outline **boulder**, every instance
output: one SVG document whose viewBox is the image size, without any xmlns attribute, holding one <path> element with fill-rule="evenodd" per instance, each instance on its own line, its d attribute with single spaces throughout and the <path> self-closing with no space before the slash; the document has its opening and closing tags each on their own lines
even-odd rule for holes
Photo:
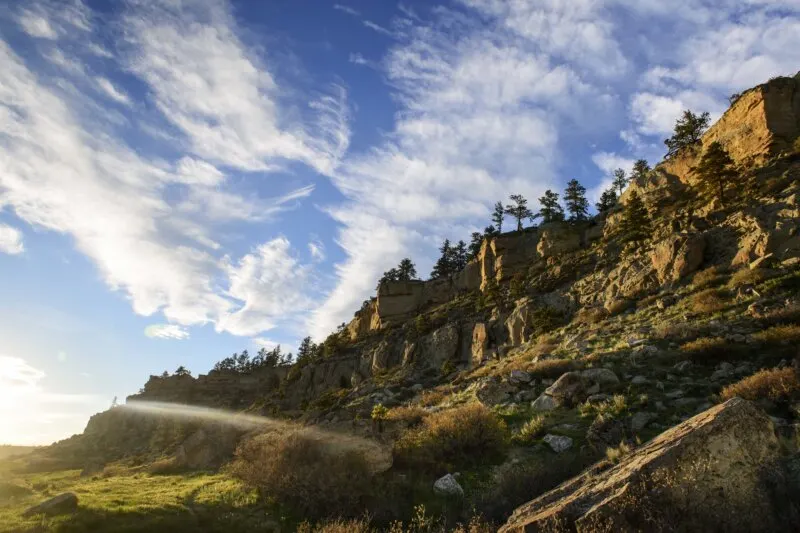
<svg viewBox="0 0 800 533">
<path fill-rule="evenodd" d="M 512 346 L 517 346 L 529 340 L 531 333 L 531 323 L 533 308 L 532 302 L 529 299 L 525 298 L 518 301 L 515 308 L 506 321 L 506 326 L 508 331 L 509 341 Z"/>
<path fill-rule="evenodd" d="M 633 433 L 637 433 L 643 429 L 651 422 L 657 418 L 657 415 L 653 413 L 642 411 L 636 413 L 630 418 L 629 423 L 630 429 Z"/>
<path fill-rule="evenodd" d="M 434 482 L 433 489 L 436 494 L 443 496 L 463 496 L 464 492 L 463 489 L 453 475 L 448 473 Z"/>
<path fill-rule="evenodd" d="M 418 362 L 423 365 L 438 369 L 446 361 L 454 359 L 459 347 L 459 329 L 457 325 L 453 323 L 449 323 L 430 334 L 420 339 L 418 343 Z"/>
<path fill-rule="evenodd" d="M 592 368 L 581 371 L 580 375 L 584 378 L 598 384 L 600 388 L 606 390 L 620 384 L 620 380 L 614 372 L 605 368 Z"/>
<path fill-rule="evenodd" d="M 776 515 L 780 507 L 774 503 L 774 481 L 765 478 L 765 468 L 778 459 L 779 447 L 770 419 L 749 402 L 735 398 L 708 410 L 667 431 L 623 458 L 615 466 L 601 464 L 517 509 L 500 531 L 505 533 L 561 530 L 581 532 L 608 531 L 674 531 L 678 517 L 681 531 L 774 531 L 792 529 Z"/>
<path fill-rule="evenodd" d="M 555 399 L 546 393 L 542 393 L 531 405 L 532 409 L 539 412 L 544 412 L 553 410 L 558 407 Z"/>
<path fill-rule="evenodd" d="M 588 429 L 586 436 L 587 440 L 591 445 L 601 449 L 611 446 L 617 446 L 625 439 L 626 435 L 624 424 L 619 420 L 609 417 L 598 417 L 592 423 Z"/>
<path fill-rule="evenodd" d="M 71 513 L 76 511 L 78 507 L 78 498 L 76 494 L 69 492 L 60 494 L 26 510 L 21 516 L 28 517 L 39 514 L 52 515 Z"/>
<path fill-rule="evenodd" d="M 587 380 L 583 378 L 579 372 L 567 372 L 560 377 L 551 386 L 546 389 L 545 393 L 554 399 L 557 405 L 570 407 L 576 405 L 584 400 L 590 394 L 587 392 L 588 386 Z"/>
<path fill-rule="evenodd" d="M 488 335 L 487 326 L 485 323 L 479 322 L 474 325 L 472 333 L 471 353 L 472 357 L 472 363 L 475 367 L 478 365 L 489 357 L 488 344 Z"/>
<path fill-rule="evenodd" d="M 530 374 L 524 371 L 520 370 L 511 370 L 508 380 L 511 384 L 515 385 L 526 384 L 530 382 L 532 378 Z"/>
<path fill-rule="evenodd" d="M 509 401 L 514 393 L 518 390 L 515 387 L 507 382 L 501 381 L 495 378 L 489 378 L 479 386 L 475 393 L 479 401 L 485 405 L 490 406 Z"/>
<path fill-rule="evenodd" d="M 678 281 L 697 270 L 702 263 L 706 244 L 703 235 L 673 235 L 656 244 L 650 255 L 651 261 L 660 282 L 665 283 Z"/>
<path fill-rule="evenodd" d="M 573 443 L 572 439 L 566 436 L 548 434 L 542 439 L 553 451 L 557 453 L 561 453 L 571 448 Z"/>
</svg>

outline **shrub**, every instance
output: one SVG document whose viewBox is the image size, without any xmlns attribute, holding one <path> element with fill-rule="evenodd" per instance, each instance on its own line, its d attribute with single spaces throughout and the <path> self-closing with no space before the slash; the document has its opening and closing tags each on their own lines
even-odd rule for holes
<svg viewBox="0 0 800 533">
<path fill-rule="evenodd" d="M 432 414 L 423 420 L 419 427 L 410 429 L 403 433 L 395 444 L 394 453 L 396 464 L 411 467 L 416 466 L 444 470 L 451 470 L 456 467 L 482 464 L 503 452 L 507 446 L 508 432 L 505 423 L 488 408 L 478 403 L 472 403 Z"/>
<path fill-rule="evenodd" d="M 546 359 L 537 362 L 528 367 L 527 371 L 533 378 L 544 379 L 556 379 L 565 373 L 576 369 L 578 365 L 575 361 L 567 359 Z"/>
<path fill-rule="evenodd" d="M 439 404 L 448 396 L 447 391 L 440 389 L 433 389 L 429 390 L 424 390 L 419 400 L 419 404 L 424 407 L 430 407 L 435 406 Z"/>
<path fill-rule="evenodd" d="M 236 457 L 230 468 L 232 473 L 247 484 L 260 490 L 268 499 L 298 516 L 310 519 L 317 519 L 329 516 L 354 517 L 361 513 L 365 507 L 364 500 L 370 495 L 372 478 L 369 465 L 364 456 L 338 442 L 327 442 L 310 430 L 293 429 L 287 431 L 264 434 L 243 442 L 236 451 Z"/>
<path fill-rule="evenodd" d="M 630 408 L 624 395 L 616 394 L 611 399 L 595 404 L 585 402 L 579 406 L 579 413 L 581 417 L 591 417 L 593 418 L 600 417 L 608 419 L 618 419 L 626 415 Z"/>
<path fill-rule="evenodd" d="M 793 368 L 775 369 L 763 370 L 726 387 L 721 392 L 721 397 L 724 401 L 737 396 L 744 399 L 753 401 L 761 399 L 766 399 L 780 403 L 787 403 L 797 396 L 800 391 L 800 383 Z"/>
<path fill-rule="evenodd" d="M 794 302 L 785 306 L 769 310 L 758 320 L 760 324 L 766 327 L 770 326 L 797 323 L 800 323 L 800 303 Z"/>
<path fill-rule="evenodd" d="M 545 417 L 541 415 L 535 415 L 522 426 L 519 430 L 512 438 L 515 443 L 526 445 L 530 445 L 545 431 Z"/>
<path fill-rule="evenodd" d="M 576 315 L 575 322 L 583 324 L 596 324 L 604 320 L 609 316 L 609 312 L 603 308 L 595 307 L 589 307 L 587 308 L 581 308 Z"/>
<path fill-rule="evenodd" d="M 416 406 L 400 406 L 390 409 L 386 414 L 385 419 L 392 422 L 401 423 L 409 427 L 419 425 L 428 414 L 428 412 L 420 407 Z"/>
<path fill-rule="evenodd" d="M 624 299 L 616 299 L 606 303 L 605 308 L 609 315 L 610 316 L 615 316 L 621 313 L 626 311 L 634 306 L 634 302 L 630 300 Z"/>
<path fill-rule="evenodd" d="M 689 300 L 689 307 L 693 312 L 702 313 L 714 313 L 723 310 L 727 305 L 725 298 L 727 295 L 722 290 L 712 288 L 701 291 L 691 296 Z"/>
<path fill-rule="evenodd" d="M 728 281 L 728 286 L 732 288 L 737 288 L 746 285 L 754 285 L 768 278 L 769 277 L 768 272 L 764 269 L 758 268 L 754 269 L 746 268 L 742 268 L 734 273 Z"/>
<path fill-rule="evenodd" d="M 565 315 L 560 311 L 551 307 L 544 306 L 535 308 L 531 313 L 530 324 L 532 332 L 532 336 L 537 336 L 553 330 L 565 323 Z"/>
<path fill-rule="evenodd" d="M 682 344 L 679 349 L 692 361 L 698 363 L 716 363 L 717 361 L 735 357 L 741 349 L 741 346 L 729 343 L 725 338 L 716 337 L 704 337 Z"/>
<path fill-rule="evenodd" d="M 787 344 L 795 345 L 800 342 L 800 325 L 793 324 L 791 325 L 777 325 L 753 334 L 753 339 L 760 343 L 776 345 Z"/>
<path fill-rule="evenodd" d="M 692 285 L 697 289 L 703 289 L 720 285 L 723 280 L 719 267 L 713 266 L 711 267 L 695 273 L 692 279 Z"/>
</svg>

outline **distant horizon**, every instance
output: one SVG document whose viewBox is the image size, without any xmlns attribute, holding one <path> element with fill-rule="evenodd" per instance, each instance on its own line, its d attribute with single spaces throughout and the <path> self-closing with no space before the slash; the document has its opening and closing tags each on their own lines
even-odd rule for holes
<svg viewBox="0 0 800 533">
<path fill-rule="evenodd" d="M 547 188 L 561 194 L 571 178 L 585 186 L 591 207 L 611 183 L 615 168 L 629 172 L 635 160 L 660 161 L 676 119 L 686 108 L 720 117 L 732 95 L 779 75 L 793 75 L 800 64 L 800 6 L 793 0 L 754 2 L 684 0 L 668 5 L 650 1 L 608 0 L 593 2 L 498 2 L 489 0 L 286 2 L 214 0 L 103 2 L 96 0 L 10 0 L 0 20 L 0 151 L 0 274 L 6 283 L 0 285 L 0 442 L 51 443 L 81 432 L 90 416 L 138 390 L 150 376 L 184 366 L 196 375 L 233 353 L 281 346 L 292 353 L 307 334 L 319 341 L 354 314 L 382 274 L 409 256 L 423 278 L 432 269 L 442 240 L 466 240 L 490 224 L 493 204 L 520 193 L 534 206 Z"/>
</svg>

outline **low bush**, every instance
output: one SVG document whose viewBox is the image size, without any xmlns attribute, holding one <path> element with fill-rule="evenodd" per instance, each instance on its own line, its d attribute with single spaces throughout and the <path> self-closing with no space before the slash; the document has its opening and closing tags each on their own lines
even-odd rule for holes
<svg viewBox="0 0 800 533">
<path fill-rule="evenodd" d="M 391 422 L 400 423 L 409 427 L 418 426 L 428 414 L 426 410 L 417 406 L 400 406 L 389 409 L 386 415 L 385 419 Z"/>
<path fill-rule="evenodd" d="M 401 467 L 417 467 L 428 468 L 437 472 L 450 471 L 459 467 L 486 463 L 499 456 L 505 451 L 508 441 L 508 430 L 505 423 L 487 407 L 478 403 L 472 403 L 432 414 L 425 418 L 420 426 L 405 431 L 395 444 L 394 450 L 395 464 Z"/>
<path fill-rule="evenodd" d="M 331 516 L 356 517 L 361 514 L 366 506 L 365 501 L 371 493 L 372 477 L 369 465 L 364 456 L 349 447 L 339 446 L 337 442 L 325 441 L 310 430 L 294 429 L 264 434 L 245 441 L 237 449 L 235 459 L 230 466 L 231 473 L 259 491 L 271 501 L 299 517 L 315 520 Z"/>
<path fill-rule="evenodd" d="M 696 363 L 702 363 L 713 364 L 721 360 L 727 359 L 736 356 L 741 349 L 741 345 L 732 344 L 723 338 L 717 337 L 704 337 L 680 345 L 680 350 L 687 358 Z"/>
<path fill-rule="evenodd" d="M 629 411 L 630 407 L 625 396 L 618 394 L 607 400 L 596 404 L 585 402 L 579 406 L 579 413 L 581 417 L 589 417 L 593 418 L 600 417 L 608 419 L 618 419 L 624 417 Z"/>
<path fill-rule="evenodd" d="M 718 267 L 714 266 L 695 273 L 692 279 L 692 286 L 697 289 L 703 289 L 720 285 L 724 280 L 724 276 Z"/>
<path fill-rule="evenodd" d="M 694 294 L 689 298 L 688 303 L 690 310 L 697 313 L 709 314 L 721 311 L 727 307 L 727 293 L 719 289 L 712 289 L 703 290 Z"/>
<path fill-rule="evenodd" d="M 752 336 L 754 340 L 762 344 L 781 345 L 795 345 L 800 343 L 800 325 L 794 324 L 789 325 L 777 325 L 755 333 Z"/>
<path fill-rule="evenodd" d="M 761 399 L 767 399 L 779 403 L 787 403 L 796 398 L 800 392 L 800 383 L 793 368 L 778 368 L 763 370 L 756 373 L 724 388 L 720 395 L 724 401 L 738 396 L 744 399 L 753 401 Z"/>
<path fill-rule="evenodd" d="M 609 316 L 615 316 L 624 312 L 634 307 L 635 303 L 631 300 L 623 299 L 616 299 L 606 303 L 605 308 Z"/>
<path fill-rule="evenodd" d="M 567 359 L 545 359 L 532 364 L 527 368 L 527 372 L 535 379 L 556 379 L 565 373 L 576 369 L 578 365 L 575 361 Z"/>
<path fill-rule="evenodd" d="M 586 308 L 581 308 L 576 315 L 574 321 L 581 324 L 593 325 L 603 321 L 609 316 L 609 312 L 606 309 L 598 307 L 588 307 Z"/>
<path fill-rule="evenodd" d="M 728 281 L 728 286 L 732 288 L 737 288 L 746 285 L 755 285 L 769 277 L 768 272 L 764 269 L 759 268 L 753 269 L 745 267 L 735 272 Z"/>
<path fill-rule="evenodd" d="M 541 415 L 535 415 L 530 419 L 513 435 L 512 439 L 515 443 L 523 445 L 529 445 L 533 444 L 535 440 L 539 438 L 546 428 L 545 421 L 545 417 Z"/>
<path fill-rule="evenodd" d="M 772 309 L 771 309 L 758 318 L 758 323 L 765 327 L 789 324 L 800 324 L 800 302 L 792 302 L 784 306 Z"/>
</svg>

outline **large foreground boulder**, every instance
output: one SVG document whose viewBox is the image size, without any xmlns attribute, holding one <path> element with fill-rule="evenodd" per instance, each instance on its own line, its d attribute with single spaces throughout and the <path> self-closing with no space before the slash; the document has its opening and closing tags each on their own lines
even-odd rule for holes
<svg viewBox="0 0 800 533">
<path fill-rule="evenodd" d="M 54 515 L 70 513 L 76 511 L 78 507 L 78 498 L 74 493 L 68 492 L 58 495 L 35 506 L 29 508 L 23 513 L 22 517 L 28 517 L 39 514 Z"/>
<path fill-rule="evenodd" d="M 776 502 L 773 466 L 778 458 L 778 445 L 770 419 L 752 404 L 737 397 L 710 409 L 669 430 L 611 466 L 598 465 L 516 510 L 500 532 L 572 531 L 576 532 L 635 531 L 766 531 L 793 530 L 783 514 L 785 502 Z"/>
</svg>

